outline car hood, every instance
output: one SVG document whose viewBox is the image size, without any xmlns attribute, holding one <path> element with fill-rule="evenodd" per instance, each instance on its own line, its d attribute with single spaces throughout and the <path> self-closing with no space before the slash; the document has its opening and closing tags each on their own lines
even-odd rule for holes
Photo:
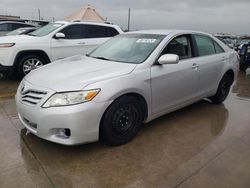
<svg viewBox="0 0 250 188">
<path fill-rule="evenodd" d="M 39 86 L 52 89 L 57 92 L 68 91 L 80 90 L 90 84 L 123 75 L 128 74 L 132 72 L 136 66 L 135 64 L 131 64 L 115 62 L 97 59 L 78 55 L 51 63 L 45 66 L 33 71 L 27 75 L 24 79 L 30 83 Z"/>
<path fill-rule="evenodd" d="M 0 37 L 0 43 L 27 43 L 31 42 L 32 43 L 40 41 L 43 38 L 41 37 L 37 37 L 26 35 L 16 35 L 12 36 L 4 36 Z"/>
</svg>

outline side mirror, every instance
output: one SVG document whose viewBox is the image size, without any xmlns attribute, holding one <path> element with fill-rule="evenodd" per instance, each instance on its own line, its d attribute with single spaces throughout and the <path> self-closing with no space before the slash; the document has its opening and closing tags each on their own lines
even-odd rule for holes
<svg viewBox="0 0 250 188">
<path fill-rule="evenodd" d="M 54 37 L 56 39 L 61 39 L 65 38 L 65 34 L 63 33 L 59 33 L 61 32 L 57 33 L 56 33 Z"/>
<path fill-rule="evenodd" d="M 165 64 L 178 64 L 179 60 L 179 56 L 175 54 L 166 54 L 162 55 L 158 60 L 158 63 L 162 65 Z"/>
</svg>

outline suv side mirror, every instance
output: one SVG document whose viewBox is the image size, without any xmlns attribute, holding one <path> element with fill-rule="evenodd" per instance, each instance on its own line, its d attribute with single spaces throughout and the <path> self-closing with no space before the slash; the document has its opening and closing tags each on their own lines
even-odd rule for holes
<svg viewBox="0 0 250 188">
<path fill-rule="evenodd" d="M 63 33 L 58 32 L 58 33 L 55 34 L 54 38 L 57 39 L 61 39 L 65 38 L 65 34 Z"/>
<path fill-rule="evenodd" d="M 158 60 L 158 62 L 160 65 L 167 64 L 177 64 L 179 61 L 179 56 L 175 54 L 166 54 L 162 55 Z"/>
</svg>

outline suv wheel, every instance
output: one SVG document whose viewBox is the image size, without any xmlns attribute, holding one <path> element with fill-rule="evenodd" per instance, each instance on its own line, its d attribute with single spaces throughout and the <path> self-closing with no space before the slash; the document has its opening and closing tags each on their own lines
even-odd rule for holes
<svg viewBox="0 0 250 188">
<path fill-rule="evenodd" d="M 19 59 L 18 68 L 17 73 L 18 71 L 18 75 L 21 79 L 23 77 L 33 70 L 38 68 L 46 64 L 45 59 L 38 55 L 27 55 L 25 56 L 24 56 Z"/>
<path fill-rule="evenodd" d="M 129 97 L 123 97 L 113 102 L 113 103 L 108 109 L 105 113 L 103 119 L 102 118 L 101 132 L 101 136 L 107 144 L 115 146 L 124 144 L 128 142 L 134 138 L 139 130 L 141 126 L 143 119 L 143 115 L 139 102 L 133 97 L 127 96 Z"/>
<path fill-rule="evenodd" d="M 225 74 L 221 80 L 218 87 L 217 91 L 215 95 L 209 98 L 213 103 L 218 104 L 222 103 L 227 97 L 229 93 L 231 85 L 232 85 L 232 79 L 230 75 L 229 74 Z"/>
</svg>

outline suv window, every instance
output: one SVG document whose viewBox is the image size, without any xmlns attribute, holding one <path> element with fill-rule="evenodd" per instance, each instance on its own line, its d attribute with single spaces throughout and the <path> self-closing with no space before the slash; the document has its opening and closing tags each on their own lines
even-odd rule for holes
<svg viewBox="0 0 250 188">
<path fill-rule="evenodd" d="M 198 50 L 199 57 L 200 56 L 204 56 L 209 55 L 216 54 L 215 48 L 213 40 L 209 37 L 201 35 L 194 35 L 194 36 Z"/>
<path fill-rule="evenodd" d="M 25 24 L 19 23 L 11 23 L 11 30 L 15 30 L 22 27 L 28 27 L 26 26 L 30 27 L 30 26 Z"/>
<path fill-rule="evenodd" d="M 111 27 L 102 26 L 90 25 L 85 25 L 86 29 L 86 38 L 101 38 L 112 37 L 119 34 L 117 30 Z"/>
<path fill-rule="evenodd" d="M 80 24 L 74 24 L 76 25 L 71 25 L 59 31 L 65 34 L 65 39 L 74 39 L 91 38 L 103 38 L 112 37 L 119 34 L 117 30 L 111 27 L 101 26 L 92 25 Z"/>
<path fill-rule="evenodd" d="M 167 47 L 163 50 L 162 55 L 167 54 L 174 54 L 178 55 L 180 59 L 184 59 L 191 58 L 192 56 L 191 45 L 190 40 L 188 36 L 179 36 L 175 38 L 166 46 Z"/>
<path fill-rule="evenodd" d="M 74 25 L 72 25 L 68 26 L 60 31 L 61 32 L 65 34 L 65 39 L 78 39 L 85 38 L 84 31 L 84 25 L 76 24 Z"/>
<path fill-rule="evenodd" d="M 0 31 L 9 31 L 9 27 L 7 26 L 10 26 L 6 23 L 2 24 L 0 24 Z"/>
</svg>

